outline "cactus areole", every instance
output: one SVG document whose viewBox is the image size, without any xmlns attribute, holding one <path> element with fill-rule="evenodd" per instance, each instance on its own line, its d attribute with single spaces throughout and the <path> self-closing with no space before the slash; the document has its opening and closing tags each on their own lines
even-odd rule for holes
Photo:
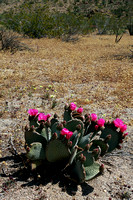
<svg viewBox="0 0 133 200">
<path fill-rule="evenodd" d="M 95 113 L 83 115 L 83 108 L 79 107 L 79 109 L 73 102 L 69 104 L 71 105 L 66 105 L 64 110 L 63 119 L 59 119 L 56 113 L 52 118 L 50 114 L 39 113 L 36 109 L 28 109 L 29 117 L 29 126 L 25 126 L 25 143 L 26 155 L 31 164 L 34 164 L 34 170 L 41 166 L 42 171 L 44 166 L 57 165 L 61 163 L 62 170 L 60 170 L 64 176 L 77 183 L 80 184 L 93 178 L 103 173 L 104 169 L 104 165 L 99 161 L 101 157 L 117 148 L 120 149 L 121 145 L 119 144 L 123 143 L 124 139 L 129 133 L 125 133 L 127 127 L 121 119 L 115 119 L 111 122 L 101 118 L 99 120 Z"/>
</svg>

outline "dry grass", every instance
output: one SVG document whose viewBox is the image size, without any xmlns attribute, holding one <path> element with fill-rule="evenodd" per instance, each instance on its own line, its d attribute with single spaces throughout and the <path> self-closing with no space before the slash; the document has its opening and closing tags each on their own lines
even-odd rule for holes
<svg viewBox="0 0 133 200">
<path fill-rule="evenodd" d="M 124 35 L 120 43 L 116 44 L 114 43 L 115 36 L 99 36 L 93 35 L 88 37 L 80 37 L 79 41 L 75 43 L 66 43 L 56 39 L 24 39 L 24 41 L 33 51 L 16 52 L 13 56 L 8 52 L 0 52 L 0 85 L 1 89 L 0 100 L 1 101 L 11 98 L 15 95 L 25 95 L 25 93 L 37 93 L 44 94 L 45 89 L 50 83 L 57 91 L 57 98 L 66 98 L 66 100 L 70 101 L 70 97 L 74 101 L 81 105 L 86 104 L 93 104 L 97 103 L 101 106 L 107 106 L 117 105 L 117 107 L 132 107 L 132 102 L 133 66 L 133 59 L 130 58 L 130 54 L 129 45 L 131 45 L 132 36 Z M 44 89 L 40 88 L 42 85 Z"/>
</svg>

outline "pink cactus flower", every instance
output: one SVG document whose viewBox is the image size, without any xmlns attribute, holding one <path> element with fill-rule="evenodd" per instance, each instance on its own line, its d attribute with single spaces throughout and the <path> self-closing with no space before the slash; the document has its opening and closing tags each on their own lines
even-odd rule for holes
<svg viewBox="0 0 133 200">
<path fill-rule="evenodd" d="M 65 128 L 64 127 L 61 131 L 61 135 L 67 135 L 69 132 L 69 130 Z"/>
<path fill-rule="evenodd" d="M 105 122 L 106 121 L 102 118 L 100 118 L 97 122 L 97 123 L 99 127 L 103 127 Z"/>
<path fill-rule="evenodd" d="M 77 109 L 78 114 L 79 113 L 82 113 L 83 112 L 83 108 L 81 107 Z"/>
<path fill-rule="evenodd" d="M 66 139 L 70 139 L 73 134 L 73 132 L 69 131 L 66 136 Z"/>
<path fill-rule="evenodd" d="M 71 104 L 70 102 L 70 110 L 74 111 L 76 108 L 76 106 L 73 101 Z"/>
<path fill-rule="evenodd" d="M 120 130 L 123 134 L 124 130 L 125 132 L 127 128 L 127 126 L 128 125 L 124 124 L 120 127 Z"/>
<path fill-rule="evenodd" d="M 38 114 L 38 110 L 36 109 L 29 109 L 28 112 L 30 116 L 36 116 Z"/>
<path fill-rule="evenodd" d="M 70 138 L 73 134 L 74 133 L 65 128 L 64 127 L 61 131 L 61 135 L 65 135 L 67 139 L 71 139 Z"/>
<path fill-rule="evenodd" d="M 38 121 L 44 120 L 45 122 L 47 119 L 47 115 L 46 115 L 43 113 L 39 113 L 38 117 Z"/>
<path fill-rule="evenodd" d="M 98 116 L 94 113 L 91 114 L 91 119 L 92 121 L 96 121 L 97 117 Z"/>
<path fill-rule="evenodd" d="M 120 127 L 124 125 L 122 124 L 124 124 L 122 120 L 118 118 L 116 118 L 113 122 L 115 126 L 115 127 L 120 128 L 122 128 Z"/>
<path fill-rule="evenodd" d="M 47 121 L 51 116 L 51 114 L 47 114 L 46 117 L 47 115 Z"/>
</svg>

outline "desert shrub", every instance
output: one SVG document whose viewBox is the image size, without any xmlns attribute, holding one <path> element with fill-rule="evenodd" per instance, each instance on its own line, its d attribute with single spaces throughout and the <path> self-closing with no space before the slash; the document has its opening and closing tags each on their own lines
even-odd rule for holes
<svg viewBox="0 0 133 200">
<path fill-rule="evenodd" d="M 10 50 L 12 54 L 13 53 L 17 51 L 17 50 L 21 50 L 28 49 L 28 47 L 24 44 L 20 42 L 20 38 L 12 31 L 7 30 L 4 28 L 0 28 L 0 38 L 1 46 L 1 50 Z"/>
<path fill-rule="evenodd" d="M 98 34 L 112 34 L 119 35 L 125 32 L 126 30 L 126 20 L 128 20 L 124 17 L 119 19 L 118 17 L 110 15 L 108 15 L 104 13 L 97 13 L 93 15 L 89 20 L 89 22 L 90 26 L 94 27 L 98 32 Z"/>
<path fill-rule="evenodd" d="M 7 27 L 9 29 L 13 29 L 13 30 L 23 34 L 27 35 L 32 38 L 51 37 L 57 37 L 61 38 L 65 35 L 68 36 L 80 33 L 85 34 L 89 32 L 88 19 L 82 16 L 77 16 L 73 14 L 75 13 L 69 12 L 64 13 L 53 11 L 55 12 L 50 12 L 48 7 L 46 4 L 40 7 L 38 4 L 34 4 L 24 3 L 24 4 L 20 6 L 17 10 L 10 10 L 9 12 L 5 12 L 2 17 L 2 21 L 3 25 Z"/>
</svg>

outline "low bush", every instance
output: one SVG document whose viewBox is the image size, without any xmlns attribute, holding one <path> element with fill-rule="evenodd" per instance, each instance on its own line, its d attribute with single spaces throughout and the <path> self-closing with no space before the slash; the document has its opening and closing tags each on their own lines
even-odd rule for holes
<svg viewBox="0 0 133 200">
<path fill-rule="evenodd" d="M 12 53 L 14 53 L 18 50 L 30 49 L 26 46 L 26 45 L 20 42 L 20 39 L 17 34 L 12 31 L 9 31 L 4 28 L 0 28 L 0 38 L 1 46 L 1 50 L 8 50 Z"/>
</svg>

